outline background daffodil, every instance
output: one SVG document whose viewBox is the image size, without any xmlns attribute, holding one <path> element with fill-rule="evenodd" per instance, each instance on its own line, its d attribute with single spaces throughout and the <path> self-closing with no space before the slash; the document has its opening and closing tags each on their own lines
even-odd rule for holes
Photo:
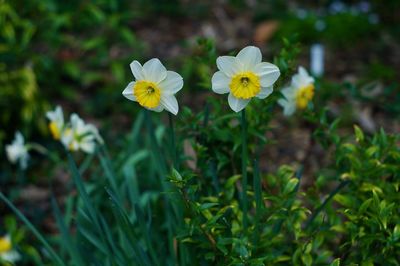
<svg viewBox="0 0 400 266">
<path fill-rule="evenodd" d="M 218 57 L 216 62 L 219 70 L 212 76 L 212 89 L 215 93 L 222 94 L 229 93 L 228 100 L 229 105 L 233 111 L 238 112 L 242 110 L 249 103 L 252 98 L 256 97 L 260 99 L 264 99 L 272 93 L 273 89 L 273 85 L 280 75 L 278 67 L 270 63 L 262 62 L 262 55 L 259 48 L 252 46 L 244 47 L 236 56 L 222 56 Z"/>
<path fill-rule="evenodd" d="M 59 140 L 61 139 L 61 136 L 64 129 L 64 118 L 62 108 L 59 106 L 57 106 L 54 111 L 47 111 L 46 116 L 49 120 L 50 121 L 48 126 L 51 133 L 54 139 Z"/>
<path fill-rule="evenodd" d="M 171 71 L 167 71 L 159 59 L 153 58 L 145 63 L 143 66 L 137 61 L 133 61 L 130 65 L 131 70 L 136 80 L 129 83 L 122 93 L 127 99 L 138 102 L 142 106 L 147 109 L 159 112 L 165 109 L 175 115 L 178 113 L 179 109 L 178 103 L 174 95 L 183 88 L 183 79 L 178 73 Z"/>
<path fill-rule="evenodd" d="M 290 86 L 283 89 L 282 93 L 285 98 L 278 101 L 278 103 L 283 107 L 284 111 L 284 115 L 289 116 L 293 114 L 297 109 L 301 110 L 306 108 L 308 104 L 312 99 L 314 95 L 314 77 L 310 76 L 305 68 L 300 66 L 298 69 L 298 73 L 293 76 L 291 82 Z"/>
<path fill-rule="evenodd" d="M 23 135 L 22 135 L 19 131 L 15 133 L 15 137 L 12 143 L 8 145 L 6 145 L 6 153 L 9 161 L 14 164 L 18 163 L 22 170 L 27 168 L 29 158 L 28 147 L 25 143 Z"/>
<path fill-rule="evenodd" d="M 99 134 L 97 129 L 94 125 L 90 124 L 86 124 L 77 114 L 72 114 L 70 118 L 70 126 L 65 129 L 61 138 L 61 141 L 65 147 L 67 149 L 71 151 L 76 151 L 81 150 L 87 153 L 93 153 L 95 149 L 96 141 L 103 144 L 103 141 Z"/>
<path fill-rule="evenodd" d="M 15 250 L 13 248 L 10 236 L 8 235 L 4 235 L 6 236 L 0 237 L 0 261 L 2 261 L 10 263 L 14 263 L 19 260 L 21 259 L 21 257 L 19 253 Z"/>
</svg>

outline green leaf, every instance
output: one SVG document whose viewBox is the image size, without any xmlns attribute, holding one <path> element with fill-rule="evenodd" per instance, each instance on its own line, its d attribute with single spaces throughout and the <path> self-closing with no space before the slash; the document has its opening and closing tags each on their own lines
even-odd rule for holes
<svg viewBox="0 0 400 266">
<path fill-rule="evenodd" d="M 309 254 L 303 254 L 301 257 L 301 258 L 303 262 L 306 266 L 311 266 L 312 264 L 312 260 L 313 262 L 312 256 Z"/>
<path fill-rule="evenodd" d="M 331 266 L 340 266 L 340 258 L 338 258 L 334 260 L 330 265 Z"/>
<path fill-rule="evenodd" d="M 71 237 L 71 233 L 69 232 L 61 213 L 61 212 L 55 199 L 52 197 L 51 201 L 54 212 L 58 226 L 60 230 L 62 236 L 63 246 L 64 247 L 69 251 L 71 258 L 74 263 L 74 265 L 86 265 L 83 261 L 81 255 L 78 250 L 76 245 L 72 239 Z"/>
<path fill-rule="evenodd" d="M 340 194 L 336 194 L 334 197 L 334 200 L 339 203 L 345 207 L 352 207 L 354 204 L 354 198 L 352 196 Z"/>
<path fill-rule="evenodd" d="M 394 241 L 396 241 L 400 239 L 400 224 L 397 224 L 394 229 L 393 231 L 393 235 Z"/>
<path fill-rule="evenodd" d="M 296 187 L 299 182 L 299 179 L 297 178 L 291 178 L 286 185 L 283 191 L 283 194 L 288 194 L 294 191 Z"/>
<path fill-rule="evenodd" d="M 364 135 L 361 129 L 356 125 L 354 125 L 354 129 L 356 137 L 356 141 L 359 142 L 359 143 L 364 141 Z"/>
<path fill-rule="evenodd" d="M 359 208 L 358 212 L 360 213 L 358 214 L 362 214 L 368 209 L 371 204 L 373 199 L 371 198 L 363 202 Z"/>
</svg>

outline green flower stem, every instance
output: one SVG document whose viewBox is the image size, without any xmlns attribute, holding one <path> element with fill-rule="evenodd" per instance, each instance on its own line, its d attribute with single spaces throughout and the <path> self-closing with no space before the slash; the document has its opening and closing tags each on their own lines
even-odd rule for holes
<svg viewBox="0 0 400 266">
<path fill-rule="evenodd" d="M 175 135 L 174 124 L 172 114 L 168 112 L 169 123 L 170 131 L 171 150 L 171 155 L 173 163 L 173 167 L 178 171 L 179 171 L 179 167 L 177 158 L 178 158 L 177 154 L 177 149 L 175 139 Z"/>
<path fill-rule="evenodd" d="M 247 145 L 247 131 L 246 116 L 245 109 L 243 109 L 241 113 L 242 141 L 242 203 L 243 221 L 243 225 L 245 232 L 247 229 L 248 224 L 247 217 L 248 208 L 247 197 Z"/>
<path fill-rule="evenodd" d="M 255 198 L 256 207 L 255 218 L 255 228 L 253 236 L 253 241 L 255 245 L 257 244 L 259 240 L 260 230 L 260 219 L 262 212 L 263 208 L 262 189 L 262 185 L 260 175 L 258 160 L 254 158 L 253 165 L 254 172 L 253 179 L 253 186 Z"/>
<path fill-rule="evenodd" d="M 305 226 L 305 229 L 307 229 L 312 223 L 318 215 L 325 207 L 330 200 L 342 189 L 347 186 L 350 182 L 351 181 L 347 180 L 339 183 L 338 185 L 329 195 L 319 207 L 314 211 L 312 215 L 308 221 Z"/>
</svg>

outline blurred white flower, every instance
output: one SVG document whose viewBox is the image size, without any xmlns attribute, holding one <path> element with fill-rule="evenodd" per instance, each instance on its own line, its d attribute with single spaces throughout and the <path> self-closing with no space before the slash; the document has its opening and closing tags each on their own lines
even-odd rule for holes
<svg viewBox="0 0 400 266">
<path fill-rule="evenodd" d="M 60 106 L 57 106 L 54 111 L 47 111 L 46 116 L 49 120 L 50 121 L 48 126 L 51 133 L 54 139 L 59 140 L 61 139 L 62 132 L 64 129 L 64 119 L 63 112 Z"/>
<path fill-rule="evenodd" d="M 278 100 L 278 104 L 280 104 L 284 109 L 284 115 L 289 116 L 293 114 L 297 109 L 305 109 L 310 101 L 311 101 L 314 95 L 314 78 L 309 75 L 305 68 L 299 66 L 298 73 L 293 76 L 290 86 L 282 90 L 282 94 L 286 98 Z"/>
<path fill-rule="evenodd" d="M 133 61 L 130 65 L 131 70 L 136 80 L 129 83 L 122 93 L 127 99 L 138 102 L 142 106 L 147 109 L 159 112 L 165 109 L 175 115 L 178 113 L 179 109 L 178 103 L 174 95 L 183 88 L 183 79 L 178 73 L 171 71 L 167 71 L 159 59 L 153 58 L 145 63 L 143 66 L 137 61 Z"/>
<path fill-rule="evenodd" d="M 259 48 L 253 46 L 249 46 L 244 48 L 238 53 L 236 57 L 232 56 L 221 56 L 217 58 L 217 66 L 219 70 L 212 76 L 212 89 L 215 93 L 222 94 L 229 93 L 228 100 L 229 105 L 233 111 L 238 112 L 245 108 L 252 98 L 256 97 L 263 100 L 273 92 L 273 85 L 280 75 L 280 71 L 277 66 L 266 62 L 262 62 L 262 55 Z"/>
<path fill-rule="evenodd" d="M 11 239 L 9 235 L 5 235 L 7 236 L 0 237 L 0 259 L 3 261 L 14 264 L 17 261 L 21 259 L 21 257 L 19 253 L 17 251 L 13 250 Z"/>
<path fill-rule="evenodd" d="M 28 161 L 29 159 L 28 148 L 24 141 L 24 138 L 20 132 L 19 131 L 15 133 L 15 137 L 12 143 L 8 145 L 6 145 L 6 153 L 8 158 L 10 162 L 14 164 L 18 163 L 20 168 L 22 169 L 26 169 L 27 167 Z"/>
<path fill-rule="evenodd" d="M 95 149 L 97 142 L 102 144 L 103 142 L 98 130 L 95 126 L 91 124 L 87 124 L 76 114 L 72 114 L 70 118 L 70 127 L 67 127 L 63 132 L 61 137 L 61 141 L 65 148 L 71 151 L 76 151 L 81 150 L 87 153 L 93 153 Z"/>
</svg>

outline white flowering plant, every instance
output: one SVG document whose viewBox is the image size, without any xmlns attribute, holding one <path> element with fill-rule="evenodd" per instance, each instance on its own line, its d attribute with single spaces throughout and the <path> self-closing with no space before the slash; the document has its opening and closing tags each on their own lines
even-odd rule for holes
<svg viewBox="0 0 400 266">
<path fill-rule="evenodd" d="M 264 59 L 260 47 L 248 46 L 237 50 L 234 56 L 218 56 L 211 42 L 203 41 L 205 56 L 191 62 L 202 70 L 199 78 L 200 88 L 207 89 L 207 101 L 197 109 L 191 109 L 181 100 L 191 85 L 184 82 L 184 75 L 166 68 L 160 60 L 154 58 L 142 63 L 134 59 L 127 68 L 135 78 L 117 90 L 122 94 L 119 100 L 138 112 L 132 118 L 132 131 L 124 138 L 119 138 L 119 146 L 102 138 L 94 125 L 86 122 L 74 112 L 66 123 L 61 106 L 47 113 L 49 131 L 54 139 L 63 145 L 63 156 L 67 160 L 74 191 L 65 201 L 52 197 L 51 205 L 59 232 L 56 236 L 48 237 L 27 218 L 4 193 L 0 191 L 0 199 L 23 221 L 40 243 L 42 250 L 41 263 L 52 265 L 308 265 L 354 265 L 360 261 L 365 265 L 397 265 L 400 251 L 399 203 L 400 161 L 399 134 L 389 134 L 382 130 L 367 135 L 357 124 L 347 136 L 340 133 L 347 128 L 327 110 L 319 93 L 323 90 L 319 79 L 312 77 L 307 69 L 296 64 L 297 49 L 286 40 L 281 52 L 273 58 Z M 317 143 L 318 148 L 328 150 L 320 169 L 311 172 L 312 164 L 307 161 L 321 150 L 310 151 L 294 162 L 272 162 L 273 150 L 281 148 L 275 141 L 276 134 L 285 134 L 286 129 L 277 132 L 276 117 L 284 120 L 288 127 L 296 123 L 309 123 L 313 142 Z M 23 143 L 19 137 L 10 149 L 11 158 L 27 158 Z M 7 253 L 11 248 L 7 237 L 1 242 Z M 89 158 L 82 162 L 75 156 L 81 151 Z M 191 95 L 187 102 L 196 102 L 197 98 Z M 228 94 L 228 100 L 223 96 L 217 94 Z"/>
</svg>

